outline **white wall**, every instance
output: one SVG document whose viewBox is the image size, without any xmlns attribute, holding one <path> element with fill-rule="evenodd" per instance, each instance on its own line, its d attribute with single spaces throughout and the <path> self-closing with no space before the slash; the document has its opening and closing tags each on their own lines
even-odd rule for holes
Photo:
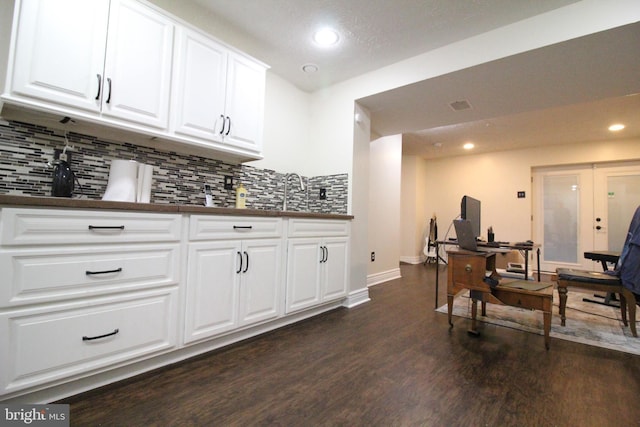
<svg viewBox="0 0 640 427">
<path fill-rule="evenodd" d="M 309 136 L 310 122 L 309 106 L 310 102 L 310 95 L 298 89 L 275 74 L 268 72 L 266 84 L 264 128 L 263 135 L 264 141 L 263 160 L 246 163 L 252 166 L 264 169 L 271 169 L 280 172 L 296 172 L 306 176 L 311 176 L 315 163 L 313 158 L 308 155 L 310 140 Z M 315 175 L 322 175 L 322 172 Z"/>
<path fill-rule="evenodd" d="M 401 210 L 400 222 L 401 226 L 400 241 L 400 261 L 410 263 L 419 263 L 424 261 L 423 249 L 426 243 L 425 238 L 428 237 L 429 221 L 435 212 L 426 212 L 426 199 L 429 188 L 426 178 L 426 162 L 419 157 L 402 155 Z"/>
<path fill-rule="evenodd" d="M 445 232 L 451 222 L 460 212 L 460 200 L 463 195 L 468 194 L 481 200 L 482 204 L 482 233 L 486 238 L 486 230 L 491 224 L 497 240 L 510 241 L 521 241 L 533 238 L 531 217 L 532 213 L 532 193 L 531 172 L 533 167 L 598 163 L 640 159 L 640 140 L 624 140 L 622 141 L 606 141 L 525 149 L 486 154 L 462 156 L 438 160 L 424 161 L 426 178 L 424 191 L 426 195 L 425 208 L 427 212 L 438 212 L 439 238 L 446 239 Z M 517 191 L 526 191 L 526 199 L 517 199 Z M 455 234 L 452 229 L 448 237 Z"/>
<path fill-rule="evenodd" d="M 401 201 L 400 191 L 401 187 L 401 172 L 402 138 L 401 134 L 379 138 L 370 143 L 369 162 L 370 166 L 369 177 L 369 218 L 368 231 L 369 253 L 375 252 L 375 261 L 369 263 L 368 272 L 368 285 L 400 277 L 399 263 L 400 255 L 400 246 L 399 242 Z"/>
</svg>

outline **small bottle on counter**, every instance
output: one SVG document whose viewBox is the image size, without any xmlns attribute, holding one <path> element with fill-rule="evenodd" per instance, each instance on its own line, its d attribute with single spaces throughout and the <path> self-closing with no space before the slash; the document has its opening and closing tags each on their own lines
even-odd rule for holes
<svg viewBox="0 0 640 427">
<path fill-rule="evenodd" d="M 236 208 L 239 209 L 245 209 L 246 207 L 247 190 L 243 187 L 242 183 L 239 183 L 238 187 L 236 189 Z"/>
</svg>

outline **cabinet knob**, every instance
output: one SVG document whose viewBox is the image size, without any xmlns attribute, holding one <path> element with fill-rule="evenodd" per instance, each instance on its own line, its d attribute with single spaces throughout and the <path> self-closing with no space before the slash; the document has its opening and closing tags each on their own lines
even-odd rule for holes
<svg viewBox="0 0 640 427">
<path fill-rule="evenodd" d="M 468 263 L 465 267 L 465 271 L 470 272 L 472 271 L 472 266 L 469 264 Z"/>
</svg>

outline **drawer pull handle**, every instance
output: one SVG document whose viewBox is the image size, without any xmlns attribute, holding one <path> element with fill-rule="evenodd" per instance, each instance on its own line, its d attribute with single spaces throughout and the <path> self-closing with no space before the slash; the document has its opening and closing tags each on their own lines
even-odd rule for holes
<svg viewBox="0 0 640 427">
<path fill-rule="evenodd" d="M 122 271 L 123 269 L 121 268 L 117 268 L 119 269 L 100 271 L 88 271 L 87 269 L 86 274 L 87 276 L 92 275 L 107 274 L 114 273 L 118 273 Z"/>
<path fill-rule="evenodd" d="M 84 341 L 89 341 L 104 338 L 115 335 L 118 333 L 119 333 L 119 329 L 115 329 L 113 332 L 102 335 L 91 337 L 83 336 L 82 339 Z"/>
<path fill-rule="evenodd" d="M 124 230 L 125 228 L 125 226 L 124 225 L 116 226 L 97 226 L 89 225 L 88 228 L 90 230 Z"/>
<path fill-rule="evenodd" d="M 236 229 L 252 229 L 252 226 L 251 225 L 247 226 L 240 226 L 234 225 L 233 228 Z"/>
<path fill-rule="evenodd" d="M 472 271 L 472 266 L 469 264 L 468 263 L 465 267 L 465 271 L 470 272 Z"/>
</svg>

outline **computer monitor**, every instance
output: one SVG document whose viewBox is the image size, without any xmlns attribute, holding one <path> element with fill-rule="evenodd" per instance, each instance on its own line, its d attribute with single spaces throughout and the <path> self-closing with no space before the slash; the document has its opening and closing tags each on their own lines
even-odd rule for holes
<svg viewBox="0 0 640 427">
<path fill-rule="evenodd" d="M 475 198 L 465 195 L 461 201 L 461 218 L 467 220 L 471 223 L 472 229 L 474 236 L 479 237 L 481 228 L 481 202 Z"/>
</svg>

